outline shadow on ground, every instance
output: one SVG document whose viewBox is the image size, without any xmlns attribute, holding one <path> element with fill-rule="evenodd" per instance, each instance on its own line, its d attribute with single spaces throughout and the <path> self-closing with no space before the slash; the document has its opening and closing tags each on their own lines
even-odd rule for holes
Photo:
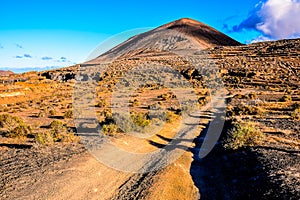
<svg viewBox="0 0 300 200">
<path fill-rule="evenodd" d="M 226 199 L 276 199 L 298 199 L 293 194 L 281 187 L 282 182 L 278 181 L 272 181 L 269 171 L 269 164 L 266 160 L 262 161 L 261 157 L 265 157 L 261 154 L 269 155 L 266 149 L 259 150 L 259 148 L 246 148 L 234 151 L 225 150 L 220 143 L 216 145 L 211 153 L 203 159 L 199 159 L 199 152 L 208 128 L 209 124 L 194 141 L 196 147 L 192 149 L 193 155 L 193 161 L 190 169 L 190 173 L 195 184 L 199 190 L 201 196 L 201 200 Z M 226 128 L 230 125 L 226 123 L 220 140 L 222 140 L 226 132 Z"/>
</svg>

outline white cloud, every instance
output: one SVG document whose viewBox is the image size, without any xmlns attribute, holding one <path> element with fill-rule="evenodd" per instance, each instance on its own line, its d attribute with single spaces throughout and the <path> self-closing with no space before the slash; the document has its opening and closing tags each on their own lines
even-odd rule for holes
<svg viewBox="0 0 300 200">
<path fill-rule="evenodd" d="M 246 42 L 247 43 L 254 43 L 268 41 L 273 40 L 271 38 L 264 36 L 259 36 L 254 39 Z"/>
<path fill-rule="evenodd" d="M 263 3 L 261 9 L 256 14 L 261 18 L 261 22 L 257 24 L 256 28 L 260 31 L 266 36 L 269 36 L 275 39 L 289 38 L 294 37 L 300 37 L 300 0 L 269 0 L 265 3 Z"/>
<path fill-rule="evenodd" d="M 300 0 L 266 0 L 258 3 L 252 11 L 250 11 L 248 17 L 239 24 L 232 27 L 232 31 L 239 32 L 245 30 L 255 30 L 260 32 L 264 38 L 263 39 L 278 39 L 293 38 L 300 37 Z M 263 38 L 256 38 L 261 39 Z"/>
</svg>

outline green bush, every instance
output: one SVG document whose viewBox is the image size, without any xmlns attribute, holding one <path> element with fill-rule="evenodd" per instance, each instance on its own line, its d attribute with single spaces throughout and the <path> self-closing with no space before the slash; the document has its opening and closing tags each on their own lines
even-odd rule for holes
<svg viewBox="0 0 300 200">
<path fill-rule="evenodd" d="M 113 119 L 113 114 L 111 109 L 106 108 L 99 114 L 104 117 L 106 122 L 108 121 L 112 121 Z"/>
<path fill-rule="evenodd" d="M 224 147 L 227 149 L 232 149 L 234 150 L 242 147 L 249 146 L 253 146 L 260 143 L 261 139 L 265 136 L 264 135 L 257 127 L 250 123 L 235 123 L 237 124 L 233 124 L 233 128 L 229 131 L 229 135 L 225 141 Z"/>
<path fill-rule="evenodd" d="M 148 105 L 148 109 L 153 110 L 162 110 L 163 109 L 162 102 L 158 101 L 160 102 L 153 103 L 155 104 Z"/>
<path fill-rule="evenodd" d="M 1 115 L 0 116 L 0 132 L 5 134 L 4 135 L 4 136 L 13 138 L 26 137 L 33 132 L 31 126 L 27 125 L 23 120 L 18 117 L 7 114 L 3 114 Z"/>
</svg>

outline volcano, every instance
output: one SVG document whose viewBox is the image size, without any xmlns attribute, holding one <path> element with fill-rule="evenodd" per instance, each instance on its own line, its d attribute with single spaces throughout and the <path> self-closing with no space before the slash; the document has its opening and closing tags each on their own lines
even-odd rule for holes
<svg viewBox="0 0 300 200">
<path fill-rule="evenodd" d="M 205 24 L 195 20 L 187 18 L 183 18 L 178 20 L 171 22 L 149 31 L 141 34 L 136 35 L 130 38 L 126 41 L 120 44 L 94 59 L 87 62 L 88 63 L 97 63 L 103 60 L 111 58 L 115 59 L 116 58 L 122 56 L 129 57 L 133 55 L 142 54 L 146 52 L 168 52 L 184 50 L 202 50 L 218 46 L 238 46 L 242 44 L 219 31 Z"/>
</svg>

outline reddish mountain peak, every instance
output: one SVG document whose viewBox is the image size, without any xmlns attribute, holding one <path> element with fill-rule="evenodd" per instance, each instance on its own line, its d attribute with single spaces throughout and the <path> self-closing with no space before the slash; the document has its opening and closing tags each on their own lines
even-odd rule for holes
<svg viewBox="0 0 300 200">
<path fill-rule="evenodd" d="M 166 27 L 164 28 L 176 25 L 192 25 L 196 26 L 194 25 L 203 26 L 208 26 L 203 23 L 190 18 L 183 18 L 176 20 L 166 24 L 161 27 Z"/>
<path fill-rule="evenodd" d="M 206 43 L 207 47 L 212 46 L 233 46 L 240 45 L 242 44 L 219 31 L 201 22 L 188 18 L 182 18 L 180 19 L 179 19 L 161 26 L 157 29 L 170 29 L 178 31 L 186 34 L 187 35 L 191 36 L 197 40 L 201 43 Z"/>
</svg>

